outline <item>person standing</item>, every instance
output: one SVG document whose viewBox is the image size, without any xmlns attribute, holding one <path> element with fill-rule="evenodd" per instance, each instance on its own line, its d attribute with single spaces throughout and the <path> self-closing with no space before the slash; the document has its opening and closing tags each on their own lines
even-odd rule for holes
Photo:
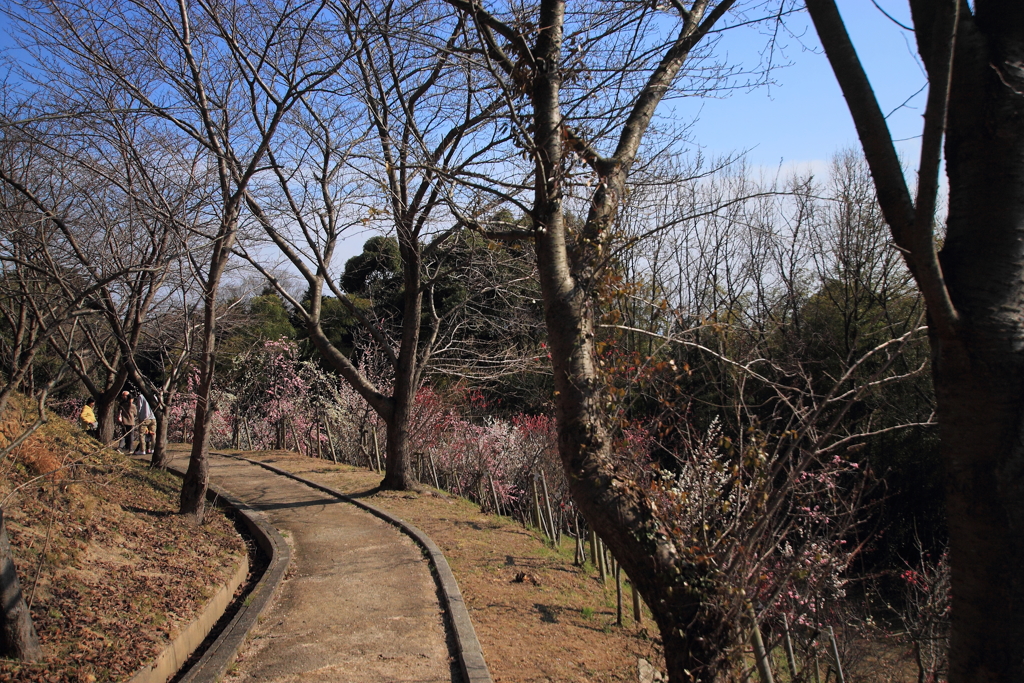
<svg viewBox="0 0 1024 683">
<path fill-rule="evenodd" d="M 120 428 L 120 437 L 123 438 L 123 452 L 128 453 L 132 453 L 134 444 L 134 432 L 137 416 L 137 408 L 128 391 L 123 390 L 118 405 L 116 420 Z"/>
<path fill-rule="evenodd" d="M 155 436 L 156 424 L 155 417 L 144 395 L 140 392 L 135 399 L 139 437 L 139 443 L 134 453 L 139 453 L 152 454 L 155 440 Z"/>
</svg>

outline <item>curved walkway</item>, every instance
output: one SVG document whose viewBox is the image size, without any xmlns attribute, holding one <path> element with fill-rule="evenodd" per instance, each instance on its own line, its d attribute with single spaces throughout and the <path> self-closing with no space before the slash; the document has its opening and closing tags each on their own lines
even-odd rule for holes
<svg viewBox="0 0 1024 683">
<path fill-rule="evenodd" d="M 412 540 L 387 523 L 336 498 L 247 462 L 210 454 L 210 480 L 267 516 L 270 523 L 282 532 L 292 548 L 293 563 L 274 602 L 250 635 L 250 640 L 224 680 L 228 682 L 400 682 L 447 683 L 461 680 L 457 666 L 450 661 L 442 612 L 428 562 Z M 177 466 L 187 466 L 187 454 L 175 454 Z"/>
</svg>

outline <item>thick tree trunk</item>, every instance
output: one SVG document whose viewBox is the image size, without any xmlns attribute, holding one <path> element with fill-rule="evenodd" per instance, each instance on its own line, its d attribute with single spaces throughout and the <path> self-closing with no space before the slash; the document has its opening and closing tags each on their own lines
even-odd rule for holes
<svg viewBox="0 0 1024 683">
<path fill-rule="evenodd" d="M 952 626 L 949 680 L 953 683 L 1024 680 L 1024 500 L 1024 300 L 1024 76 L 1019 67 L 1024 51 L 1024 13 L 1019 6 L 978 2 L 976 23 L 964 18 L 957 40 L 946 143 L 946 159 L 950 186 L 947 237 L 940 256 L 952 301 L 962 319 L 955 334 L 945 338 L 933 333 L 934 372 L 947 496 L 952 576 Z"/>
<path fill-rule="evenodd" d="M 95 413 L 98 424 L 98 438 L 101 443 L 105 444 L 109 444 L 115 439 L 115 431 L 116 425 L 115 420 L 116 398 L 116 392 L 112 398 L 108 398 L 105 393 L 96 399 Z"/>
<path fill-rule="evenodd" d="M 307 322 L 307 333 L 323 359 L 333 368 L 361 395 L 386 424 L 386 457 L 385 476 L 380 485 L 385 490 L 412 490 L 418 485 L 412 474 L 409 441 L 409 426 L 415 401 L 418 361 L 419 327 L 422 314 L 422 295 L 420 291 L 420 256 L 417 247 L 403 247 L 402 251 L 405 285 L 402 338 L 395 368 L 395 378 L 392 396 L 384 396 L 363 377 L 349 359 L 336 348 L 324 334 L 319 322 L 320 306 L 314 306 Z M 313 282 L 313 296 L 319 297 L 323 283 Z M 409 228 L 404 226 L 403 231 L 409 232 Z"/>
<path fill-rule="evenodd" d="M 402 333 L 396 368 L 390 416 L 383 416 L 387 429 L 385 476 L 380 485 L 384 490 L 412 490 L 419 486 L 412 473 L 409 440 L 409 427 L 414 406 L 419 355 L 420 328 L 422 316 L 421 267 L 421 253 L 412 225 L 402 223 L 398 228 L 400 253 L 402 258 L 404 287 Z"/>
<path fill-rule="evenodd" d="M 214 348 L 215 340 L 211 321 L 206 338 L 201 371 L 201 378 L 197 392 L 191 453 L 188 467 L 182 483 L 179 513 L 191 517 L 199 525 L 205 520 L 205 497 L 209 482 L 208 451 L 209 431 L 213 409 L 211 402 L 214 368 Z"/>
<path fill-rule="evenodd" d="M 930 200 L 912 207 L 887 127 L 834 4 L 828 0 L 807 3 L 854 118 L 888 222 L 927 301 L 949 528 L 952 581 L 950 683 L 1024 680 L 1024 492 L 1024 262 L 1024 3 L 999 0 L 968 2 L 910 0 L 918 49 L 931 80 L 923 140 L 939 141 L 945 123 L 945 157 L 949 186 L 949 211 L 939 270 L 928 259 L 932 244 Z M 928 168 L 937 168 L 936 148 L 924 144 L 919 181 L 926 188 L 934 182 Z M 905 239 L 907 234 L 917 238 L 916 246 Z"/>
<path fill-rule="evenodd" d="M 665 646 L 667 670 L 671 682 L 715 681 L 724 662 L 723 651 L 730 645 L 729 616 L 715 612 L 714 596 L 700 591 L 715 589 L 710 567 L 685 561 L 676 555 L 672 544 L 656 532 L 652 513 L 635 483 L 615 465 L 606 417 L 604 388 L 596 368 L 593 302 L 587 297 L 596 264 L 604 260 L 599 249 L 605 231 L 614 223 L 632 153 L 623 161 L 600 165 L 606 174 L 592 203 L 590 213 L 570 262 L 565 226 L 560 165 L 564 151 L 559 95 L 561 80 L 559 70 L 565 0 L 543 0 L 538 24 L 541 28 L 534 55 L 538 64 L 532 94 L 537 167 L 533 218 L 537 227 L 536 252 L 555 383 L 555 403 L 560 455 L 573 498 L 591 526 L 608 545 L 647 602 L 659 626 Z M 635 137 L 633 153 L 639 143 L 638 132 L 630 131 Z M 652 112 L 657 101 L 644 104 Z M 634 122 L 641 133 L 646 124 Z"/>
<path fill-rule="evenodd" d="M 117 436 L 117 425 L 115 419 L 117 403 L 122 390 L 129 374 L 127 364 L 121 363 L 122 356 L 119 350 L 117 356 L 112 360 L 121 367 L 114 375 L 105 377 L 106 384 L 102 386 L 98 385 L 85 374 L 85 369 L 79 366 L 74 366 L 76 372 L 83 381 L 96 403 L 94 410 L 98 424 L 98 440 L 105 444 L 110 444 Z"/>
<path fill-rule="evenodd" d="M 22 594 L 5 525 L 3 509 L 0 509 L 0 655 L 24 661 L 34 661 L 40 659 L 42 654 L 37 634 L 27 605 Z"/>
<path fill-rule="evenodd" d="M 411 398 L 406 397 L 400 400 L 395 396 L 394 410 L 390 419 L 386 420 L 386 438 L 385 451 L 386 457 L 385 476 L 380 485 L 381 489 L 402 491 L 416 489 L 417 483 L 412 475 L 409 442 L 409 427 L 411 416 L 412 402 Z"/>
</svg>

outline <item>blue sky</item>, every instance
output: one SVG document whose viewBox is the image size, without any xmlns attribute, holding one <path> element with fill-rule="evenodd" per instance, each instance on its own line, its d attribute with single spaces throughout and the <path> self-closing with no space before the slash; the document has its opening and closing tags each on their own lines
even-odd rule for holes
<svg viewBox="0 0 1024 683">
<path fill-rule="evenodd" d="M 781 39 L 785 47 L 778 61 L 791 64 L 774 72 L 775 85 L 747 91 L 740 90 L 723 99 L 675 101 L 676 115 L 691 116 L 699 112 L 699 119 L 694 128 L 694 140 L 711 156 L 747 150 L 751 165 L 773 168 L 779 165 L 811 167 L 820 170 L 831 155 L 841 148 L 858 146 L 856 135 L 847 107 L 805 11 L 786 20 L 790 34 Z M 913 35 L 897 27 L 868 0 L 839 0 L 838 5 L 884 111 L 890 113 L 922 88 L 926 80 L 917 60 Z M 890 115 L 889 122 L 894 138 L 911 138 L 897 145 L 910 167 L 915 167 L 923 108 L 926 91 L 922 91 L 903 108 Z M 742 30 L 726 36 L 720 45 L 732 59 L 741 59 L 749 66 L 756 66 L 765 39 L 751 30 Z M 877 0 L 878 4 L 901 23 L 909 24 L 909 11 L 905 0 Z"/>
<path fill-rule="evenodd" d="M 694 140 L 710 157 L 746 151 L 749 164 L 769 168 L 809 164 L 818 169 L 836 150 L 857 145 L 854 128 L 838 87 L 806 13 L 802 11 L 788 18 L 780 41 L 782 48 L 773 61 L 789 65 L 774 70 L 773 85 L 738 91 L 720 99 L 691 98 L 673 101 L 663 113 L 683 121 L 697 119 L 693 129 Z M 913 35 L 896 26 L 869 0 L 838 0 L 838 5 L 885 112 L 895 109 L 923 87 L 925 79 L 914 52 Z M 741 63 L 748 68 L 756 68 L 765 42 L 762 28 L 728 31 L 716 51 L 730 63 Z M 924 90 L 888 119 L 895 138 L 910 138 L 898 146 L 912 168 L 916 163 L 920 118 L 925 96 Z M 875 0 L 885 11 L 905 24 L 909 24 L 907 0 Z M 5 31 L 0 29 L 0 48 L 11 45 Z"/>
<path fill-rule="evenodd" d="M 665 104 L 662 113 L 683 122 L 697 119 L 692 129 L 693 139 L 706 155 L 713 157 L 746 151 L 749 165 L 770 172 L 779 167 L 813 171 L 820 177 L 826 171 L 829 158 L 840 149 L 859 146 L 848 110 L 806 12 L 802 11 L 786 19 L 786 30 L 781 35 L 781 48 L 774 61 L 788 65 L 774 70 L 773 85 L 738 91 L 719 99 L 681 98 Z M 894 24 L 869 0 L 838 0 L 838 5 L 885 112 L 896 110 L 888 119 L 895 138 L 906 140 L 897 144 L 911 172 L 916 167 L 925 79 L 916 57 L 913 35 Z M 752 69 L 758 65 L 765 42 L 763 28 L 728 31 L 716 51 L 729 63 L 739 62 Z M 909 24 L 907 0 L 875 0 L 884 10 L 905 24 Z M 342 250 L 357 254 L 366 235 L 352 239 Z M 11 43 L 0 27 L 0 48 Z M 908 106 L 899 108 L 909 98 Z"/>
</svg>

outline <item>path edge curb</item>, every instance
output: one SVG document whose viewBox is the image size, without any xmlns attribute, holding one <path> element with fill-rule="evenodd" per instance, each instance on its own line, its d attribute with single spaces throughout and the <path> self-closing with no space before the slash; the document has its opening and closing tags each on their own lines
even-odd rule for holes
<svg viewBox="0 0 1024 683">
<path fill-rule="evenodd" d="M 440 589 L 454 634 L 460 666 L 466 683 L 493 683 L 465 603 L 453 573 L 441 550 L 429 536 L 408 522 L 371 504 L 359 500 L 331 488 L 269 464 L 236 455 L 218 452 L 218 454 L 254 464 L 350 503 L 397 527 L 412 538 L 427 554 L 434 571 L 435 581 Z"/>
<path fill-rule="evenodd" d="M 236 498 L 217 485 L 209 483 L 206 496 L 209 502 L 215 505 L 221 502 L 236 511 L 247 530 L 254 538 L 268 558 L 268 565 L 254 587 L 245 597 L 231 621 L 227 624 L 216 639 L 206 649 L 201 658 L 185 671 L 178 671 L 178 683 L 217 683 L 234 661 L 250 632 L 269 605 L 291 562 L 291 550 L 284 538 L 265 518 L 262 513 Z M 168 466 L 167 470 L 176 476 L 183 477 L 185 473 L 177 467 Z M 166 649 L 174 649 L 177 638 Z"/>
</svg>

